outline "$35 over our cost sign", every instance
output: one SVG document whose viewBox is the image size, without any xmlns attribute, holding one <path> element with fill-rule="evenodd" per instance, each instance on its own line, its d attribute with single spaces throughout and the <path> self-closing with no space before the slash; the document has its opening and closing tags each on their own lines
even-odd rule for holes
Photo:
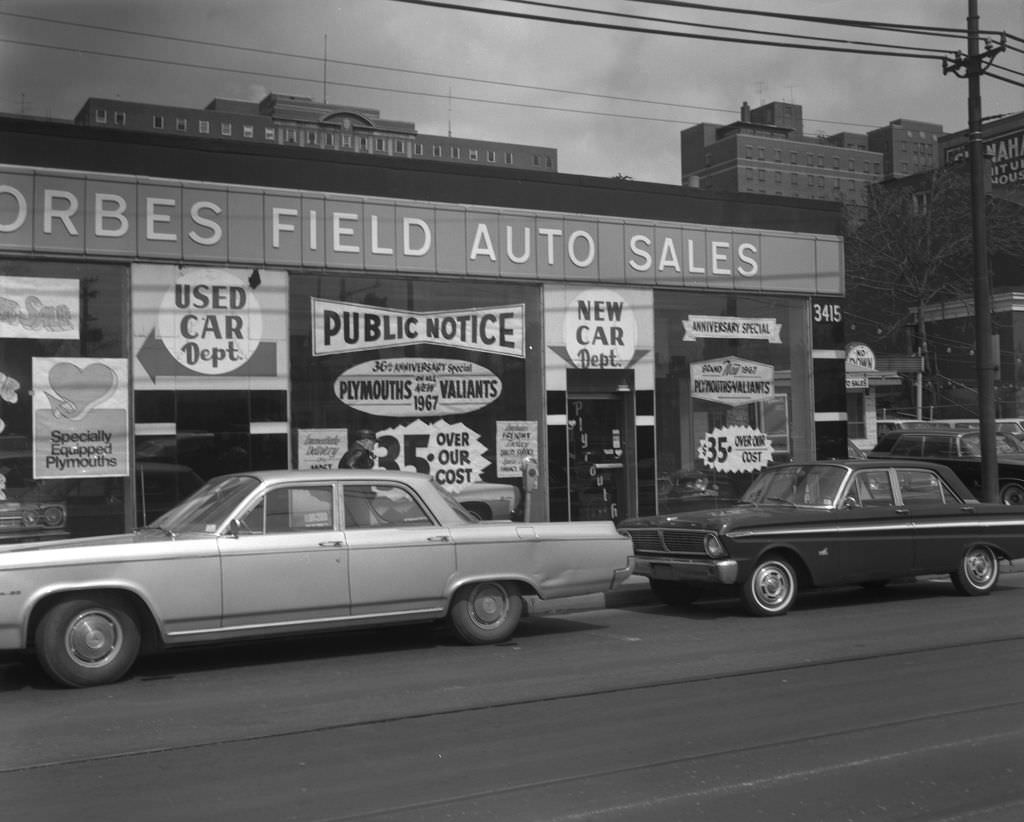
<svg viewBox="0 0 1024 822">
<path fill-rule="evenodd" d="M 744 426 L 728 426 L 724 428 L 717 428 L 703 438 L 698 445 L 698 457 L 709 469 L 730 473 L 747 473 L 761 470 L 770 462 L 773 450 L 769 437 L 756 429 Z"/>
</svg>

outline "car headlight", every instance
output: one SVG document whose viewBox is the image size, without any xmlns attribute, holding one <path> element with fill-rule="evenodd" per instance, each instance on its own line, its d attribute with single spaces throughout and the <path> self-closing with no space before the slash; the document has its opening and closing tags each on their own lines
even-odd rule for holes
<svg viewBox="0 0 1024 822">
<path fill-rule="evenodd" d="M 38 512 L 33 509 L 26 509 L 22 511 L 22 522 L 25 527 L 33 527 L 38 521 Z"/>
<path fill-rule="evenodd" d="M 708 556 L 714 558 L 721 558 L 727 556 L 727 552 L 716 534 L 712 533 L 706 533 L 704 539 L 704 549 Z"/>
<path fill-rule="evenodd" d="M 43 522 L 47 527 L 57 527 L 63 524 L 65 517 L 64 509 L 58 506 L 49 506 L 43 510 L 42 516 Z"/>
</svg>

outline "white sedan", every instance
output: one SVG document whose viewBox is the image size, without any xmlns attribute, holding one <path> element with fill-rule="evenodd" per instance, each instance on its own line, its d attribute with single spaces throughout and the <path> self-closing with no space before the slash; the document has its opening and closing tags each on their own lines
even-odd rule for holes
<svg viewBox="0 0 1024 822">
<path fill-rule="evenodd" d="M 448 619 L 458 636 L 470 645 L 505 641 L 518 626 L 524 594 L 548 598 L 608 591 L 630 576 L 633 566 L 632 543 L 609 522 L 529 523 L 478 520 L 428 476 L 406 472 L 345 470 L 341 471 L 269 471 L 221 476 L 142 530 L 123 535 L 0 546 L 0 649 L 33 650 L 47 674 L 62 685 L 79 687 L 110 683 L 126 675 L 143 648 L 373 625 Z"/>
</svg>

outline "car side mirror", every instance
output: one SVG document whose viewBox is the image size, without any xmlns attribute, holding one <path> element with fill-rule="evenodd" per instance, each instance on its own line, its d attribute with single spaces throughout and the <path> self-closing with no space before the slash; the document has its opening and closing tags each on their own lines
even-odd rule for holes
<svg viewBox="0 0 1024 822">
<path fill-rule="evenodd" d="M 843 510 L 850 510 L 860 508 L 861 504 L 857 498 L 853 496 L 849 496 L 844 499 L 842 506 Z"/>
</svg>

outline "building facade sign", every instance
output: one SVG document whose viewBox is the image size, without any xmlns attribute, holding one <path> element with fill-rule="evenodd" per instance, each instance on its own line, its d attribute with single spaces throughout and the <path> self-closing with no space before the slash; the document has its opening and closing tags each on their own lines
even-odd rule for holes
<svg viewBox="0 0 1024 822">
<path fill-rule="evenodd" d="M 90 173 L 0 166 L 0 251 L 116 256 L 249 265 L 538 278 L 549 280 L 614 280 L 619 283 L 751 291 L 780 290 L 810 294 L 842 294 L 842 243 L 838 237 L 541 212 L 272 189 Z"/>
<path fill-rule="evenodd" d="M 1021 185 L 1024 181 L 1024 129 L 1017 129 L 984 141 L 985 154 L 989 164 L 990 181 L 993 186 Z M 969 149 L 967 143 L 947 149 L 945 161 L 947 165 L 966 160 L 968 156 Z"/>
</svg>

